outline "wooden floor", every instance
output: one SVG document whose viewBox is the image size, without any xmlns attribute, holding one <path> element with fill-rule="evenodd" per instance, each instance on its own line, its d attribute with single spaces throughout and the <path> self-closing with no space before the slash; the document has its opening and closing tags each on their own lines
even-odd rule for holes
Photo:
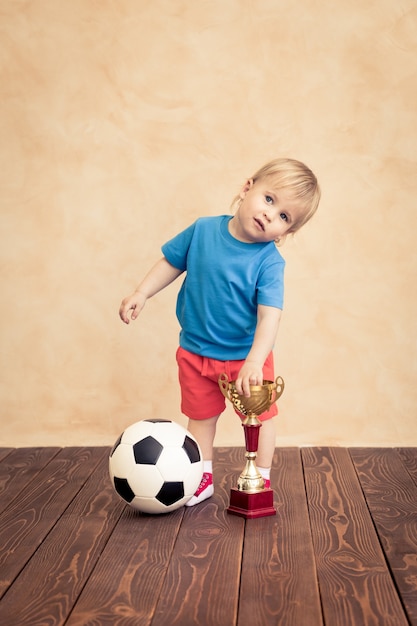
<svg viewBox="0 0 417 626">
<path fill-rule="evenodd" d="M 108 475 L 108 448 L 34 448 L 0 449 L 0 624 L 6 626 L 65 625 L 240 626 L 394 626 L 417 625 L 417 448 L 386 449 L 356 448 L 277 448 L 272 477 L 277 515 L 249 521 L 227 513 L 230 491 L 244 465 L 244 449 L 217 448 L 215 459 L 215 496 L 201 505 L 158 516 L 143 515 L 124 505 L 112 489 Z"/>
</svg>

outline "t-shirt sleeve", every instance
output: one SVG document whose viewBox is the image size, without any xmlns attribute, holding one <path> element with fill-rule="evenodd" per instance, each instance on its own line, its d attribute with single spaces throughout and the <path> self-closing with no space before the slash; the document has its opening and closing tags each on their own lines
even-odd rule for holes
<svg viewBox="0 0 417 626">
<path fill-rule="evenodd" d="M 284 302 L 284 277 L 285 261 L 281 260 L 271 264 L 264 268 L 259 277 L 257 289 L 257 303 L 263 305 L 282 309 Z"/>
<path fill-rule="evenodd" d="M 195 228 L 195 223 L 186 229 L 164 244 L 161 249 L 163 254 L 169 263 L 179 270 L 185 271 L 187 268 L 187 260 L 188 252 L 193 236 Z"/>
</svg>

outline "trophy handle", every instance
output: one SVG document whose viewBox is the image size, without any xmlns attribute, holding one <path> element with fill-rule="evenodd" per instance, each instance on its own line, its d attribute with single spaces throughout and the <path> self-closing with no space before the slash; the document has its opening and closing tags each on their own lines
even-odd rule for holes
<svg viewBox="0 0 417 626">
<path fill-rule="evenodd" d="M 225 398 L 232 402 L 233 404 L 233 399 L 229 385 L 229 381 L 228 377 L 226 373 L 222 373 L 219 378 L 218 381 L 219 386 Z"/>
<path fill-rule="evenodd" d="M 279 399 L 283 392 L 285 386 L 283 378 L 281 376 L 277 376 L 274 387 L 273 392 L 274 399 L 271 402 L 271 404 L 275 402 Z"/>
<path fill-rule="evenodd" d="M 246 415 L 245 409 L 236 391 L 230 385 L 228 377 L 226 373 L 222 373 L 219 377 L 218 382 L 220 388 L 225 398 L 228 399 L 237 410 L 244 415 Z"/>
</svg>

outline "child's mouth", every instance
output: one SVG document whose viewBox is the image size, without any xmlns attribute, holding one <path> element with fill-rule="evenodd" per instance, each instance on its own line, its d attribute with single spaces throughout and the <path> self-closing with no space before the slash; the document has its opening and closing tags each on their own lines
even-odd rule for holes
<svg viewBox="0 0 417 626">
<path fill-rule="evenodd" d="M 255 223 L 257 224 L 258 228 L 264 232 L 265 230 L 264 224 L 263 223 L 260 219 L 256 218 L 254 218 Z"/>
</svg>

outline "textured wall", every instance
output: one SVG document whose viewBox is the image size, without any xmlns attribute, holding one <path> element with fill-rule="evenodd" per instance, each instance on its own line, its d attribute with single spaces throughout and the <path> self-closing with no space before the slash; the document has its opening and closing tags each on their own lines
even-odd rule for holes
<svg viewBox="0 0 417 626">
<path fill-rule="evenodd" d="M 150 300 L 137 323 L 126 328 L 118 319 L 118 304 L 159 256 L 159 245 L 200 215 L 224 213 L 243 179 L 272 156 L 291 156 L 306 161 L 318 175 L 324 192 L 319 214 L 282 251 L 287 260 L 286 307 L 276 349 L 277 370 L 286 380 L 277 433 L 277 444 L 417 445 L 416 271 L 417 121 L 417 10 L 415 1 L 311 0 L 151 0 L 0 0 L 1 72 L 0 88 L 1 271 L 1 445 L 110 444 L 127 424 L 148 416 L 171 417 L 186 424 L 180 413 L 175 357 L 178 329 L 174 313 L 177 284 Z M 229 408 L 219 427 L 217 444 L 243 444 L 243 435 L 237 419 Z"/>
</svg>

